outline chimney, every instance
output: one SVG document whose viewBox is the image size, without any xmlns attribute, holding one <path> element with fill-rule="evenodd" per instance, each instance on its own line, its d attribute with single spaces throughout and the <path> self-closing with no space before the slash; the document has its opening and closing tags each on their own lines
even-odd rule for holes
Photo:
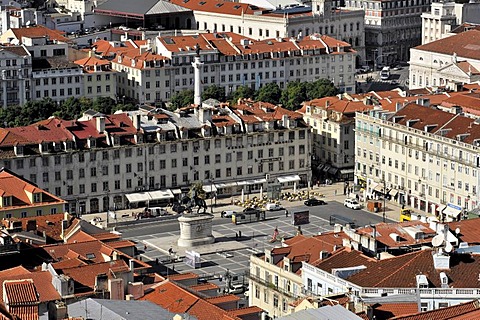
<svg viewBox="0 0 480 320">
<path fill-rule="evenodd" d="M 101 116 L 99 116 L 95 118 L 96 120 L 96 128 L 99 133 L 104 133 L 105 129 L 105 117 Z"/>
<path fill-rule="evenodd" d="M 286 128 L 289 128 L 289 119 L 287 115 L 283 115 L 282 118 L 282 126 Z"/>
<path fill-rule="evenodd" d="M 134 114 L 133 117 L 133 122 L 132 120 L 134 128 L 136 128 L 138 130 L 142 129 L 141 128 L 141 115 L 139 114 Z"/>
<path fill-rule="evenodd" d="M 93 54 L 91 49 L 88 53 L 88 57 L 91 58 Z"/>
<path fill-rule="evenodd" d="M 134 261 L 133 259 L 129 259 L 129 268 L 132 273 L 134 270 Z"/>
</svg>

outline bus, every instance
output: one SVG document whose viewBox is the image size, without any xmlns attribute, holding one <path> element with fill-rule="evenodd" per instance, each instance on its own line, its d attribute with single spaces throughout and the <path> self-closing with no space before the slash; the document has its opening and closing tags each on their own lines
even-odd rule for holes
<svg viewBox="0 0 480 320">
<path fill-rule="evenodd" d="M 381 79 L 384 80 L 388 80 L 390 76 L 390 67 L 384 67 L 381 71 Z"/>
</svg>

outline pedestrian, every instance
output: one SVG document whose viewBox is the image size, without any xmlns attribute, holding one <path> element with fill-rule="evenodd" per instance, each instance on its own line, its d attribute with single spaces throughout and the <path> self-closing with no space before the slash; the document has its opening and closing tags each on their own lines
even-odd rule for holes
<svg viewBox="0 0 480 320">
<path fill-rule="evenodd" d="M 144 251 L 147 251 L 147 245 L 145 243 L 144 247 Z"/>
<path fill-rule="evenodd" d="M 337 190 L 335 188 L 334 192 L 334 196 L 338 195 L 337 194 Z"/>
<path fill-rule="evenodd" d="M 287 209 L 285 209 L 285 215 L 287 218 L 289 214 Z"/>
<path fill-rule="evenodd" d="M 155 260 L 155 264 L 158 265 L 159 264 L 159 260 L 157 257 Z"/>
</svg>

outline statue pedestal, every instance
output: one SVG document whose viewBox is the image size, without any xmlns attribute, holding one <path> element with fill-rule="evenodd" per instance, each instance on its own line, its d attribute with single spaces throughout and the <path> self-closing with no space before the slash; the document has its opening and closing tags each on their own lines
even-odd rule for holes
<svg viewBox="0 0 480 320">
<path fill-rule="evenodd" d="M 191 247 L 215 243 L 215 239 L 212 234 L 212 221 L 214 216 L 210 214 L 188 214 L 180 217 L 178 219 L 180 226 L 180 237 L 177 242 L 179 247 Z"/>
</svg>

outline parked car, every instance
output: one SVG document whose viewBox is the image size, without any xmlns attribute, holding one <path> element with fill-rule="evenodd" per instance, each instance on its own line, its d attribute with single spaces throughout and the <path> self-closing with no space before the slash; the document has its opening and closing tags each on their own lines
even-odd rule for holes
<svg viewBox="0 0 480 320">
<path fill-rule="evenodd" d="M 307 200 L 303 203 L 307 206 L 311 206 L 326 205 L 326 202 L 322 200 L 314 198 L 312 198 Z"/>
<path fill-rule="evenodd" d="M 151 207 L 146 210 L 150 210 L 152 216 L 164 216 L 169 214 L 167 210 L 161 207 Z"/>
<path fill-rule="evenodd" d="M 226 218 L 230 218 L 233 216 L 231 215 L 236 215 L 237 213 L 235 211 L 231 210 L 225 210 L 227 211 L 222 211 L 221 213 L 221 217 Z"/>
<path fill-rule="evenodd" d="M 284 208 L 280 204 L 274 203 L 267 203 L 265 206 L 265 210 L 268 211 L 274 211 L 283 210 Z"/>
<path fill-rule="evenodd" d="M 352 209 L 357 210 L 361 209 L 361 205 L 356 199 L 352 199 L 346 198 L 344 202 L 345 207 L 351 208 Z"/>
</svg>

